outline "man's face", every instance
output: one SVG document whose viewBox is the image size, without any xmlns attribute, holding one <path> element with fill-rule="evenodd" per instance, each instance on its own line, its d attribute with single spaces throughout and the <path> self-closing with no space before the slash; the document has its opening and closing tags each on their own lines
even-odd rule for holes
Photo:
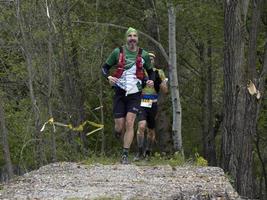
<svg viewBox="0 0 267 200">
<path fill-rule="evenodd" d="M 127 37 L 127 44 L 131 47 L 133 47 L 137 45 L 138 41 L 138 37 L 136 32 L 132 32 L 128 34 Z"/>
</svg>

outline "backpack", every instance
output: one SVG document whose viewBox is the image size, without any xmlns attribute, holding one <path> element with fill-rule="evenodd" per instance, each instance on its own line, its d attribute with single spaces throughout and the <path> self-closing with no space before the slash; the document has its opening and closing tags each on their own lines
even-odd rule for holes
<svg viewBox="0 0 267 200">
<path fill-rule="evenodd" d="M 122 46 L 118 48 L 120 49 L 119 57 L 117 67 L 113 75 L 114 77 L 119 78 L 122 76 L 126 62 L 125 61 L 125 56 L 124 51 Z M 142 59 L 142 53 L 143 49 L 139 47 L 138 52 L 136 59 L 136 77 L 141 80 L 145 79 L 144 78 L 144 75 Z"/>
</svg>

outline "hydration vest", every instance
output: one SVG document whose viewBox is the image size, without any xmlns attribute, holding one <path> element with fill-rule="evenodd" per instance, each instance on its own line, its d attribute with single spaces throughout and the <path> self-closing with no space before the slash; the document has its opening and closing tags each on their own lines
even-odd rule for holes
<svg viewBox="0 0 267 200">
<path fill-rule="evenodd" d="M 114 73 L 113 76 L 117 78 L 120 78 L 122 75 L 123 74 L 126 62 L 125 61 L 125 55 L 123 49 L 123 47 L 120 47 L 119 59 L 118 61 L 117 68 Z M 138 48 L 138 53 L 136 59 L 136 77 L 141 80 L 145 79 L 144 78 L 144 75 L 142 59 L 142 48 Z"/>
</svg>

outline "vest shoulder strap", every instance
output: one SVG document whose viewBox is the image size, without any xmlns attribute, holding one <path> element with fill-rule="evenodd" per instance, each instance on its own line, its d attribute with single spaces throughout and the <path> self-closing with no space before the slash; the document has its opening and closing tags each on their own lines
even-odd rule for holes
<svg viewBox="0 0 267 200">
<path fill-rule="evenodd" d="M 143 55 L 142 54 L 143 49 L 141 48 L 139 48 L 138 53 L 139 56 Z"/>
<path fill-rule="evenodd" d="M 119 47 L 120 53 L 123 53 L 123 46 L 121 46 Z"/>
</svg>

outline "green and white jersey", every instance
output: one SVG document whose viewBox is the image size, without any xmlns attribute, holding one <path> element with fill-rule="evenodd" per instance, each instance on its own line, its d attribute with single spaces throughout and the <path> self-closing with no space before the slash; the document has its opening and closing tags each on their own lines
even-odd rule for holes
<svg viewBox="0 0 267 200">
<path fill-rule="evenodd" d="M 125 60 L 126 64 L 124 68 L 124 71 L 122 75 L 119 79 L 116 85 L 126 91 L 126 95 L 136 93 L 142 90 L 142 80 L 138 79 L 136 76 L 136 58 L 138 54 L 138 50 L 134 52 L 130 51 L 124 45 L 123 49 L 124 49 Z M 116 66 L 118 62 L 119 58 L 120 50 L 119 48 L 115 48 L 108 58 L 106 62 L 108 65 L 112 66 Z M 143 68 L 145 69 L 149 69 L 151 68 L 150 63 L 150 59 L 148 54 L 149 53 L 144 50 L 142 52 L 142 58 Z"/>
</svg>

